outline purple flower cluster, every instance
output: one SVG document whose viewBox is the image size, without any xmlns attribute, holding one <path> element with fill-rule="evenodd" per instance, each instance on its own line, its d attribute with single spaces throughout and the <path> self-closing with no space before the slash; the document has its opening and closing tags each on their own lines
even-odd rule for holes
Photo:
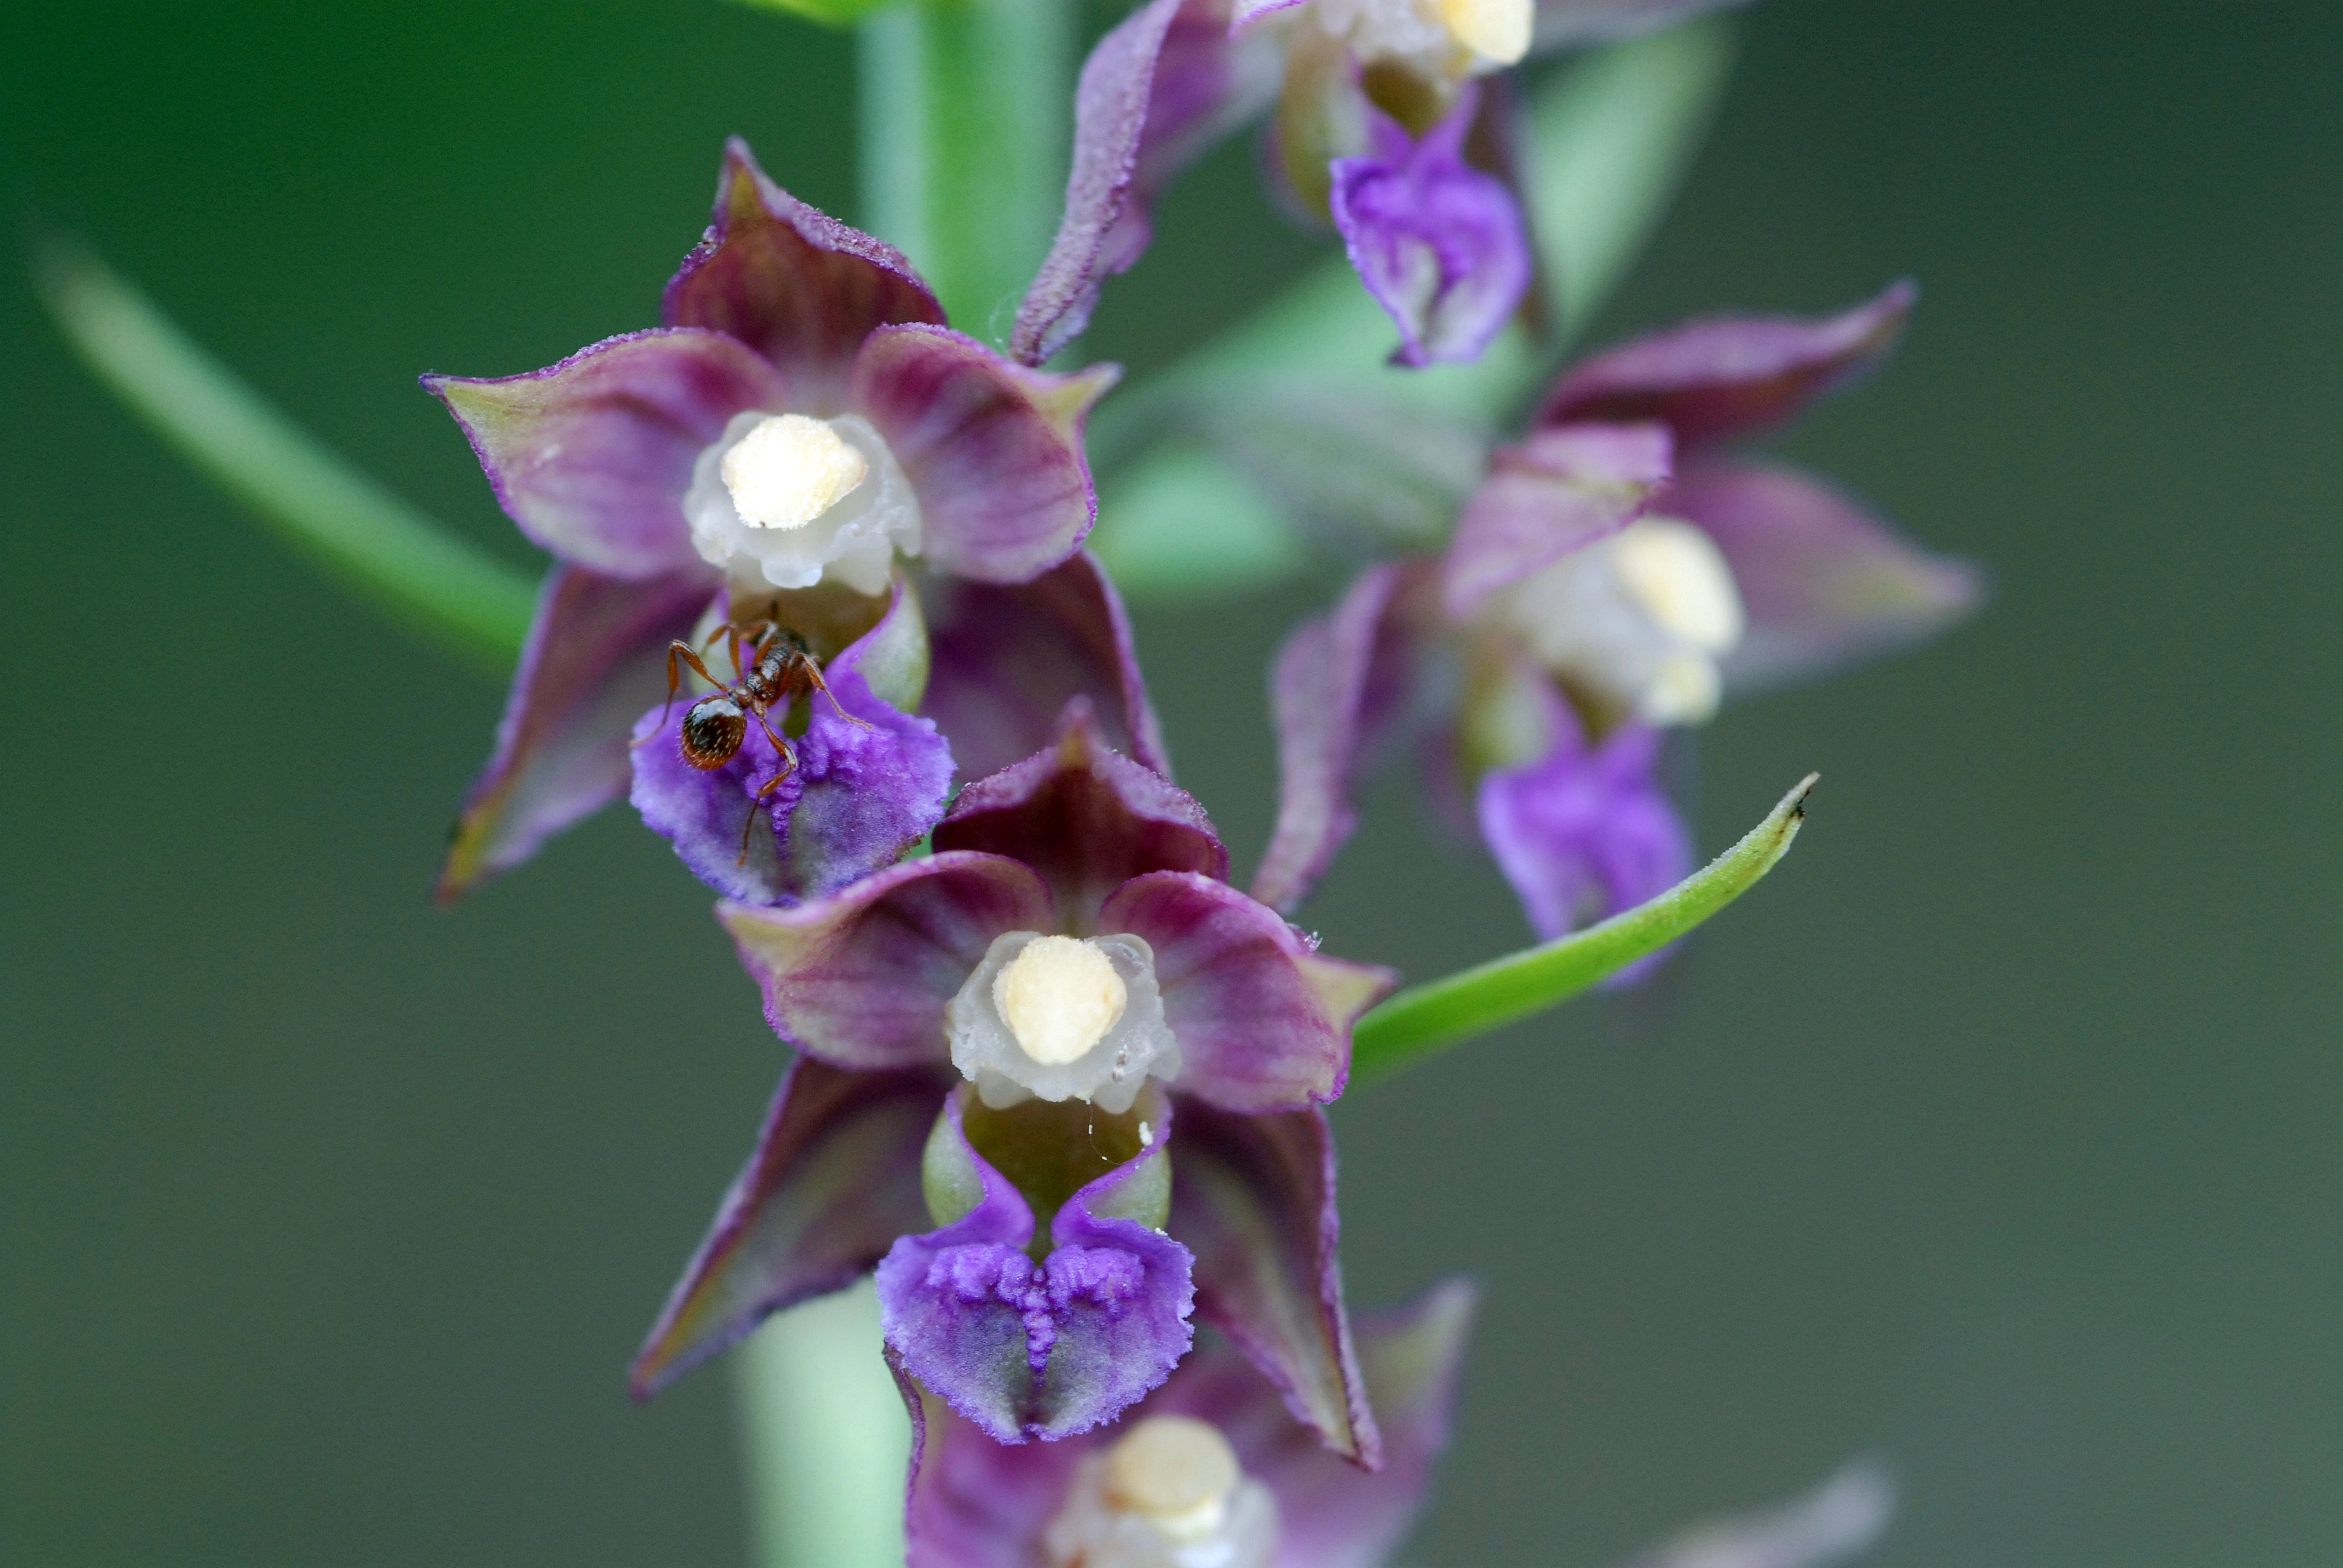
<svg viewBox="0 0 2343 1568">
<path fill-rule="evenodd" d="M 1132 266 L 1151 242 L 1152 205 L 1179 171 L 1234 129 L 1266 115 L 1270 120 L 1268 169 L 1288 207 L 1336 228 L 1363 282 L 1401 335 L 1393 360 L 1406 367 L 1474 360 L 1522 307 L 1534 274 L 1507 73 L 1531 55 L 1629 36 L 1742 0 L 1151 0 L 1105 36 L 1084 65 L 1077 97 L 1074 165 L 1057 241 L 1018 315 L 1011 347 L 1024 363 L 1041 364 L 1084 330 L 1105 278 Z"/>
<path fill-rule="evenodd" d="M 1522 440 L 1494 451 L 1442 556 L 1370 568 L 1330 615 L 1299 628 L 1277 659 L 1272 687 L 1284 770 L 1279 823 L 1252 891 L 1282 910 L 1299 905 L 1357 823 L 1351 795 L 1363 760 L 1397 739 L 1415 741 L 1443 794 L 1470 801 L 1469 814 L 1541 938 L 1551 939 L 1654 898 L 1692 869 L 1692 842 L 1658 777 L 1665 731 L 1704 722 L 1723 699 L 1800 681 L 1929 636 L 1972 610 L 1983 588 L 1975 568 L 1916 549 L 1833 486 L 1786 466 L 1737 455 L 1730 445 L 1785 423 L 1810 402 L 1875 367 L 1899 337 L 1916 292 L 1900 283 L 1862 307 L 1820 321 L 1741 317 L 1698 321 L 1601 354 L 1565 372 L 1544 397 Z"/>
<path fill-rule="evenodd" d="M 1200 802 L 1175 785 L 1114 586 L 1081 545 L 1097 513 L 1082 423 L 1117 372 L 1036 368 L 1081 328 L 1102 277 L 1136 259 L 1155 190 L 1212 135 L 1277 96 L 1276 161 L 1298 202 L 1331 216 L 1413 365 L 1474 355 L 1518 306 L 1532 267 L 1518 205 L 1478 148 L 1505 97 L 1492 74 L 1540 44 L 1614 35 L 1701 5 L 1508 0 L 1156 0 L 1106 37 L 1083 74 L 1067 223 L 1003 353 L 953 331 L 904 256 L 779 190 L 736 142 L 726 153 L 712 226 L 666 288 L 660 327 L 598 342 L 548 369 L 494 380 L 429 377 L 518 526 L 556 556 L 488 768 L 465 805 L 441 886 L 453 897 L 621 793 L 703 882 L 790 1059 L 752 1151 L 632 1369 L 646 1395 L 790 1306 L 874 1275 L 889 1359 L 920 1427 L 908 1513 L 915 1563 L 1373 1565 L 1404 1529 L 1443 1437 L 1472 1295 L 1454 1284 L 1354 1332 L 1343 1302 L 1329 1104 L 1349 1077 L 1353 1026 L 1396 977 L 1326 955 L 1288 919 L 1355 824 L 1351 793 L 1366 756 L 1395 737 L 1417 740 L 1548 937 L 1651 898 L 1689 869 L 1692 840 L 1656 779 L 1664 729 L 1702 720 L 1721 699 L 1927 634 L 1975 600 L 1973 573 L 1914 549 L 1820 481 L 1727 451 L 1880 359 L 1912 304 L 1906 286 L 1829 321 L 1704 321 L 1596 357 L 1559 379 L 1519 442 L 1493 451 L 1443 555 L 1377 565 L 1287 644 L 1272 677 L 1284 786 L 1274 839 L 1248 893 Z"/>
</svg>

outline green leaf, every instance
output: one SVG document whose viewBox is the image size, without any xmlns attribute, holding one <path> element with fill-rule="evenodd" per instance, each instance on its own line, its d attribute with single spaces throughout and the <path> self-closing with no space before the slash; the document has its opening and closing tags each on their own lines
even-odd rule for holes
<svg viewBox="0 0 2343 1568">
<path fill-rule="evenodd" d="M 789 14 L 829 26 L 840 28 L 855 25 L 875 13 L 890 5 L 900 4 L 902 0 L 739 0 L 742 4 L 755 9 Z"/>
<path fill-rule="evenodd" d="M 1272 585 L 1297 574 L 1308 562 L 1306 550 L 1272 506 L 1215 455 L 1192 444 L 1165 444 L 1156 447 L 1127 471 L 1120 497 L 1121 528 L 1094 531 L 1090 543 L 1117 583 L 1148 582 L 1155 603 L 1206 600 L 1250 587 Z"/>
<path fill-rule="evenodd" d="M 409 627 L 496 669 L 510 669 L 533 617 L 537 588 L 531 578 L 478 551 L 391 494 L 297 427 L 86 250 L 58 242 L 36 258 L 40 292 L 75 350 L 117 397 L 196 467 L 246 505 L 288 542 Z"/>
<path fill-rule="evenodd" d="M 1138 458 L 1167 432 L 1188 428 L 1200 410 L 1225 409 L 1269 382 L 1314 381 L 1324 393 L 1341 392 L 1458 422 L 1488 436 L 1555 369 L 1567 345 L 1607 299 L 1654 230 L 1691 166 L 1728 76 L 1734 50 L 1729 25 L 1711 19 L 1610 47 L 1569 65 L 1537 91 L 1531 109 L 1531 218 L 1554 296 L 1547 303 L 1562 329 L 1543 344 L 1516 326 L 1472 365 L 1400 369 L 1384 363 L 1396 339 L 1392 325 L 1338 255 L 1193 355 L 1107 399 L 1090 422 L 1089 450 L 1104 477 L 1096 548 L 1147 563 L 1117 583 L 1133 599 L 1191 598 L 1260 586 L 1251 568 L 1224 578 L 1212 558 L 1191 559 L 1180 531 L 1142 544 L 1126 536 L 1177 521 L 1155 469 Z M 1256 509 L 1283 517 L 1274 498 L 1233 467 L 1224 486 L 1260 494 Z M 1286 544 L 1297 572 L 1311 558 L 1290 546 L 1309 530 L 1290 528 Z"/>
<path fill-rule="evenodd" d="M 1760 879 L 1786 853 L 1803 821 L 1805 804 L 1819 776 L 1809 774 L 1745 838 L 1707 867 L 1646 903 L 1569 936 L 1399 992 L 1365 1014 L 1353 1030 L 1353 1082 L 1374 1081 L 1474 1037 L 1563 1002 L 1694 929 Z"/>
</svg>

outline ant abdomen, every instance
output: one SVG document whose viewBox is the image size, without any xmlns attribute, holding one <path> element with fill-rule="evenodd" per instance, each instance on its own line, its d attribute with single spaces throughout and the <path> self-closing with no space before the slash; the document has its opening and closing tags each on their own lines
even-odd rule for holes
<svg viewBox="0 0 2343 1568">
<path fill-rule="evenodd" d="M 722 768 L 738 754 L 745 737 L 747 719 L 742 707 L 727 695 L 713 695 L 696 701 L 686 712 L 679 729 L 680 754 L 690 766 L 706 771 Z"/>
</svg>

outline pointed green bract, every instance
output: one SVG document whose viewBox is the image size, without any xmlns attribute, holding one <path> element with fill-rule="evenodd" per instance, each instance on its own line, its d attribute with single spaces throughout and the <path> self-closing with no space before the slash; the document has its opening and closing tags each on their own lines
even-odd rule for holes
<svg viewBox="0 0 2343 1568">
<path fill-rule="evenodd" d="M 530 578 L 472 548 L 350 466 L 286 417 L 163 315 L 153 304 L 85 249 L 56 243 L 41 255 L 37 270 L 43 296 L 74 348 L 105 384 L 181 455 L 298 548 L 401 621 L 443 645 L 500 670 L 511 667 L 528 631 L 538 590 Z"/>
<path fill-rule="evenodd" d="M 1805 803 L 1819 778 L 1809 774 L 1760 823 L 1711 864 L 1651 901 L 1568 936 L 1401 991 L 1364 1015 L 1354 1028 L 1353 1082 L 1371 1081 L 1472 1038 L 1544 1010 L 1583 992 L 1621 969 L 1691 931 L 1754 885 L 1786 853 L 1803 821 Z"/>
</svg>

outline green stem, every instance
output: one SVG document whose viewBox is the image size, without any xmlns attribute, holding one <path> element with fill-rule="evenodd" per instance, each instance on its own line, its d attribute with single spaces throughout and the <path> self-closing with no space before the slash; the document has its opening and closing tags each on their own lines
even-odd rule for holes
<svg viewBox="0 0 2343 1568">
<path fill-rule="evenodd" d="M 770 1321 L 734 1353 L 733 1371 L 741 1413 L 756 1556 L 759 1568 L 892 1568 L 904 1561 L 903 1504 L 910 1430 L 902 1401 L 883 1362 L 876 1293 L 867 1280 L 845 1291 L 798 1306 Z"/>
<path fill-rule="evenodd" d="M 537 590 L 529 578 L 472 548 L 353 467 L 288 419 L 87 251 L 58 242 L 39 256 L 35 271 L 41 293 L 71 345 L 97 377 L 186 460 L 245 504 L 288 542 L 408 627 L 500 672 L 510 669 L 532 618 Z"/>
<path fill-rule="evenodd" d="M 921 0 L 877 12 L 860 25 L 862 213 L 868 227 L 905 252 L 934 287 L 955 327 L 996 342 L 1004 339 L 1019 299 L 1048 248 L 1062 198 L 1071 97 L 1072 14 L 1069 0 Z"/>
<path fill-rule="evenodd" d="M 1360 1020 L 1353 1035 L 1353 1082 L 1380 1079 L 1470 1039 L 1553 1007 L 1696 928 L 1755 883 L 1786 853 L 1803 821 L 1805 803 L 1819 777 L 1809 774 L 1745 837 L 1710 865 L 1649 902 L 1574 934 L 1398 992 Z"/>
</svg>

